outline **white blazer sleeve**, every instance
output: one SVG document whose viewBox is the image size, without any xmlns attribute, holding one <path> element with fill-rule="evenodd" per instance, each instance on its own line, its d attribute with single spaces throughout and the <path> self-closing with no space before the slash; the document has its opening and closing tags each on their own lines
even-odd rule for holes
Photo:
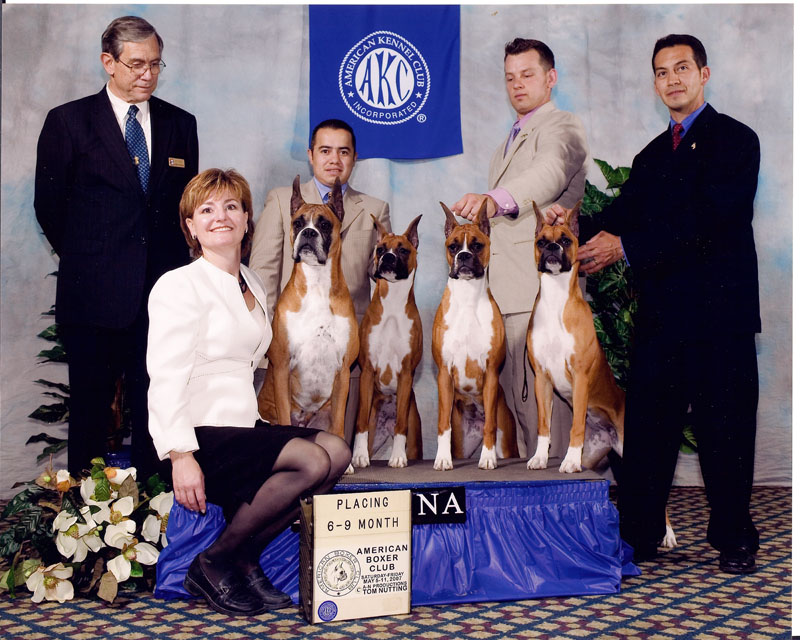
<svg viewBox="0 0 800 640">
<path fill-rule="evenodd" d="M 199 448 L 190 416 L 188 383 L 194 364 L 202 311 L 193 283 L 180 272 L 172 271 L 161 277 L 153 288 L 149 298 L 149 328 L 146 360 L 150 381 L 148 393 L 149 428 L 159 459 L 165 459 L 171 450 L 182 452 L 194 451 Z"/>
</svg>

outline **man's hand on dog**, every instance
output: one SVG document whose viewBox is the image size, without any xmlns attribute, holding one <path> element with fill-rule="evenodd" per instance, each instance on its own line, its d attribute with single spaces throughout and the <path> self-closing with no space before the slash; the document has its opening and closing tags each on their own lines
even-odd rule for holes
<svg viewBox="0 0 800 640">
<path fill-rule="evenodd" d="M 623 258 L 623 252 L 620 237 L 609 233 L 605 231 L 601 231 L 578 249 L 577 259 L 581 261 L 581 271 L 588 274 L 596 273 L 607 266 Z M 565 223 L 566 215 L 568 210 L 558 204 L 554 204 L 544 211 L 545 222 L 552 225 Z"/>
<path fill-rule="evenodd" d="M 487 207 L 486 212 L 487 218 L 492 218 L 495 214 L 497 210 L 496 202 L 490 197 L 483 194 L 469 193 L 465 195 L 451 207 L 453 213 L 467 219 L 471 222 L 477 223 L 477 215 L 484 201 L 487 200 Z"/>
</svg>

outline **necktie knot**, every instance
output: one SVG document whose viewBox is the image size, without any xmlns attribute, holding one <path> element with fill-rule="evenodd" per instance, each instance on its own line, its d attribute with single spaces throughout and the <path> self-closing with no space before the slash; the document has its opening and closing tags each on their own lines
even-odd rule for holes
<svg viewBox="0 0 800 640">
<path fill-rule="evenodd" d="M 135 105 L 131 105 L 127 113 L 129 117 L 135 118 L 139 111 L 139 108 Z"/>
<path fill-rule="evenodd" d="M 682 123 L 676 123 L 672 129 L 672 147 L 674 152 L 680 143 L 681 139 L 681 134 L 684 129 Z"/>
<path fill-rule="evenodd" d="M 504 152 L 504 156 L 507 153 L 509 148 L 519 133 L 520 131 L 520 127 L 518 122 L 515 122 L 511 129 Z"/>
</svg>

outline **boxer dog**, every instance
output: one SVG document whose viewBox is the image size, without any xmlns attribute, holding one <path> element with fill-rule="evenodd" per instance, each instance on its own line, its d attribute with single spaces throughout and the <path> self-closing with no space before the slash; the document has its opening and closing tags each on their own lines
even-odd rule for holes
<svg viewBox="0 0 800 640">
<path fill-rule="evenodd" d="M 371 453 L 375 454 L 393 436 L 388 466 L 396 468 L 406 467 L 408 458 L 422 459 L 421 423 L 412 385 L 415 371 L 422 354 L 422 326 L 414 295 L 414 284 L 418 243 L 417 227 L 422 215 L 414 219 L 403 235 L 388 234 L 382 224 L 373 216 L 379 239 L 370 266 L 370 275 L 376 283 L 371 300 L 360 326 L 360 340 L 359 363 L 361 368 L 359 409 L 352 461 L 354 467 L 369 467 Z"/>
<path fill-rule="evenodd" d="M 565 225 L 546 225 L 542 212 L 533 204 L 537 219 L 535 257 L 540 277 L 540 286 L 530 319 L 527 337 L 527 356 L 535 375 L 535 392 L 538 415 L 538 439 L 536 451 L 527 463 L 528 469 L 546 469 L 550 440 L 550 423 L 554 390 L 572 406 L 573 412 L 569 449 L 558 470 L 568 473 L 581 471 L 582 465 L 591 469 L 612 449 L 622 456 L 625 396 L 623 391 L 618 387 L 596 335 L 592 313 L 579 286 L 579 264 L 576 258 L 579 243 L 571 224 L 576 224 L 581 202 L 567 212 Z"/>
<path fill-rule="evenodd" d="M 498 449 L 502 457 L 518 457 L 514 420 L 499 382 L 499 370 L 505 358 L 505 334 L 500 311 L 489 290 L 486 273 L 490 255 L 490 228 L 484 201 L 477 218 L 477 224 L 459 224 L 446 205 L 440 203 L 445 213 L 446 257 L 450 268 L 448 281 L 433 322 L 432 352 L 438 371 L 438 440 L 434 468 L 438 470 L 453 469 L 452 456 L 459 458 L 469 457 L 482 441 L 479 465 L 481 469 L 496 469 Z"/>
<path fill-rule="evenodd" d="M 625 394 L 618 386 L 597 338 L 591 309 L 584 298 L 578 282 L 579 264 L 576 257 L 579 244 L 577 236 L 577 221 L 581 205 L 580 201 L 573 209 L 566 211 L 564 224 L 548 225 L 534 202 L 534 208 L 537 219 L 535 257 L 540 277 L 540 286 L 529 324 L 527 338 L 527 356 L 535 375 L 535 392 L 538 415 L 538 439 L 536 451 L 527 464 L 528 469 L 543 469 L 547 467 L 550 439 L 550 423 L 554 390 L 572 406 L 573 416 L 568 451 L 558 470 L 568 473 L 581 471 L 582 466 L 593 469 L 613 449 L 619 456 L 623 456 Z M 668 517 L 662 547 L 676 547 L 675 536 Z"/>
<path fill-rule="evenodd" d="M 329 204 L 309 204 L 302 199 L 298 175 L 294 180 L 290 205 L 291 217 L 291 235 L 294 264 L 292 273 L 276 304 L 272 325 L 273 337 L 267 353 L 269 363 L 264 384 L 258 398 L 259 413 L 265 420 L 279 424 L 316 427 L 343 437 L 346 402 L 349 390 L 350 368 L 358 353 L 358 329 L 353 303 L 341 269 L 341 221 L 344 215 L 341 190 L 338 177 L 332 189 Z"/>
</svg>

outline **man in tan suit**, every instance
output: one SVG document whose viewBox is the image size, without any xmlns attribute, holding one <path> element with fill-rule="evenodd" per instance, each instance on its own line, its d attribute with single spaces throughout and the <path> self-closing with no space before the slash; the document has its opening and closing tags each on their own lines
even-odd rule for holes
<svg viewBox="0 0 800 640">
<path fill-rule="evenodd" d="M 306 202 L 319 204 L 325 202 L 337 177 L 342 185 L 345 216 L 342 225 L 342 268 L 353 302 L 359 324 L 370 301 L 370 285 L 367 269 L 377 239 L 370 214 L 374 215 L 387 230 L 391 230 L 388 203 L 356 190 L 348 182 L 357 158 L 354 131 L 345 121 L 332 119 L 320 123 L 313 129 L 308 156 L 313 172 L 313 178 L 301 185 L 301 194 Z M 278 297 L 289 279 L 293 269 L 290 221 L 291 186 L 274 188 L 268 193 L 264 209 L 256 225 L 249 265 L 263 280 L 267 294 L 267 311 L 271 322 Z M 350 391 L 345 422 L 345 439 L 350 444 L 357 411 L 358 383 L 360 369 L 356 366 L 351 374 Z M 263 368 L 259 377 L 263 381 Z"/>
<path fill-rule="evenodd" d="M 507 94 L 517 118 L 508 137 L 495 150 L 489 169 L 489 191 L 482 194 L 468 193 L 452 206 L 452 211 L 473 221 L 483 201 L 488 198 L 487 209 L 491 226 L 491 254 L 488 277 L 490 289 L 502 313 L 506 331 L 507 355 L 500 382 L 518 420 L 517 438 L 521 457 L 528 457 L 534 453 L 537 440 L 537 413 L 532 391 L 532 372 L 528 372 L 529 397 L 525 403 L 521 398 L 526 364 L 524 355 L 526 330 L 539 286 L 539 279 L 534 257 L 535 218 L 533 202 L 542 210 L 554 203 L 571 208 L 582 198 L 590 157 L 583 125 L 575 115 L 557 109 L 550 100 L 557 78 L 553 53 L 547 45 L 539 41 L 518 38 L 506 44 L 504 64 Z M 562 455 L 566 450 L 571 413 L 566 404 L 556 397 L 553 410 L 553 428 L 550 455 Z"/>
</svg>

